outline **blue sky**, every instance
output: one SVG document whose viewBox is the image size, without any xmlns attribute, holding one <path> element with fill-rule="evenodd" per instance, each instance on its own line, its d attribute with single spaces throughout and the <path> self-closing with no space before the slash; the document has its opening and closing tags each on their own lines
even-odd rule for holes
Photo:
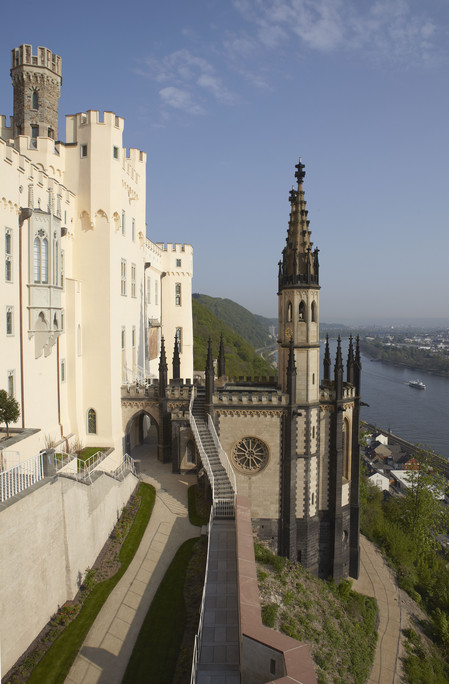
<svg viewBox="0 0 449 684">
<path fill-rule="evenodd" d="M 10 50 L 22 43 L 47 46 L 62 57 L 63 78 L 60 135 L 64 139 L 63 115 L 91 109 L 110 110 L 125 118 L 125 144 L 148 152 L 148 236 L 153 240 L 188 242 L 194 246 L 194 291 L 235 300 L 256 313 L 276 317 L 277 266 L 285 241 L 289 212 L 288 195 L 299 155 L 306 166 L 305 188 L 313 243 L 320 248 L 322 322 L 378 321 L 382 319 L 449 318 L 449 249 L 447 200 L 449 193 L 448 134 L 449 0 L 377 0 L 185 0 L 63 3 L 47 0 L 44 11 L 26 0 L 20 6 L 21 21 L 11 2 L 2 9 L 3 38 L 0 49 L 0 113 L 12 115 L 12 89 L 9 78 Z"/>
</svg>

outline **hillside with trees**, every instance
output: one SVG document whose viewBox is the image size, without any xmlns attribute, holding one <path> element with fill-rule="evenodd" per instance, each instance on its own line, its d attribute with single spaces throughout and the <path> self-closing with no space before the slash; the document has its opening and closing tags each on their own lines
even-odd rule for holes
<svg viewBox="0 0 449 684">
<path fill-rule="evenodd" d="M 229 299 L 217 298 L 202 294 L 193 294 L 193 302 L 199 303 L 208 309 L 213 314 L 234 331 L 252 345 L 256 349 L 265 347 L 270 345 L 274 342 L 273 338 L 270 334 L 268 328 L 272 325 L 277 329 L 277 319 L 271 319 L 253 314 L 244 307 Z"/>
<path fill-rule="evenodd" d="M 212 349 L 215 360 L 218 356 L 220 341 L 220 336 L 223 335 L 226 361 L 226 376 L 233 377 L 275 376 L 275 369 L 258 354 L 253 345 L 237 332 L 235 328 L 217 316 L 212 310 L 212 302 L 204 303 L 203 298 L 214 300 L 203 295 L 198 296 L 194 295 L 192 299 L 194 344 L 194 370 L 205 370 L 209 336 L 212 341 Z M 223 307 L 229 320 L 233 320 L 229 312 L 233 310 L 242 315 L 237 317 L 240 321 L 240 325 L 244 326 L 245 316 L 237 310 L 247 311 L 230 300 L 218 300 L 228 302 L 236 307 L 228 306 Z M 257 326 L 252 325 L 253 339 L 263 340 L 262 333 L 257 331 Z M 253 315 L 248 312 L 249 316 L 246 320 L 250 322 Z"/>
</svg>

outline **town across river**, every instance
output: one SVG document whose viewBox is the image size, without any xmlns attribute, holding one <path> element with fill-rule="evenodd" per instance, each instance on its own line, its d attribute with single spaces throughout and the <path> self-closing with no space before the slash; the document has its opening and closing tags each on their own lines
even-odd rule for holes
<svg viewBox="0 0 449 684">
<path fill-rule="evenodd" d="M 429 447 L 442 456 L 449 459 L 449 378 L 437 376 L 372 360 L 362 354 L 362 380 L 361 387 L 362 401 L 369 405 L 362 407 L 361 418 L 368 423 L 376 425 L 391 432 L 409 442 Z M 418 376 L 426 386 L 426 391 L 419 391 L 409 386 L 408 382 Z M 342 344 L 343 360 L 346 365 L 348 339 L 343 339 Z M 336 340 L 329 340 L 331 355 L 335 358 Z M 323 354 L 324 345 L 322 341 L 320 350 Z"/>
</svg>

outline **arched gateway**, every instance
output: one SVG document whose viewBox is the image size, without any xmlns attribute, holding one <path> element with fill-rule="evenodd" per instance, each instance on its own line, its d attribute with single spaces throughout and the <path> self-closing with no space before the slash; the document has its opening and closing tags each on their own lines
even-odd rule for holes
<svg viewBox="0 0 449 684">
<path fill-rule="evenodd" d="M 135 447 L 143 444 L 147 444 L 154 449 L 153 454 L 157 452 L 159 429 L 159 424 L 155 417 L 145 409 L 139 409 L 129 419 L 125 429 L 125 440 L 126 450 L 129 454 Z"/>
</svg>

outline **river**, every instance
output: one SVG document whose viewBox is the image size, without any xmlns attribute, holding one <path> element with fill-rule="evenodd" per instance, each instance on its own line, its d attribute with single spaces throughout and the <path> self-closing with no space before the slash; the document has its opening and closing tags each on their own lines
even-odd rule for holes
<svg viewBox="0 0 449 684">
<path fill-rule="evenodd" d="M 366 356 L 362 354 L 362 370 L 361 391 L 362 401 L 369 405 L 362 407 L 361 418 L 367 422 L 375 424 L 385 429 L 390 428 L 392 432 L 410 442 L 429 446 L 436 452 L 449 459 L 449 378 L 431 375 L 422 371 L 398 367 L 377 361 L 372 361 Z M 407 382 L 418 378 L 426 385 L 426 390 L 421 390 L 410 387 Z M 331 371 L 332 378 L 337 340 L 329 340 L 332 362 Z M 344 339 L 341 343 L 346 376 L 346 367 L 348 340 Z M 321 355 L 322 357 L 325 343 L 321 342 Z M 320 374 L 322 378 L 323 368 L 321 364 Z"/>
</svg>

